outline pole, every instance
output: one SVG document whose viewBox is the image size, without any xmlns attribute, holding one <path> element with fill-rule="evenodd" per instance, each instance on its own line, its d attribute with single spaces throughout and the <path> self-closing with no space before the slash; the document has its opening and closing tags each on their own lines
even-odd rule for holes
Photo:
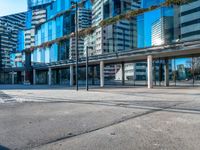
<svg viewBox="0 0 200 150">
<path fill-rule="evenodd" d="M 123 61 L 121 65 L 122 69 L 122 85 L 125 85 L 125 68 L 124 63 Z"/>
<path fill-rule="evenodd" d="M 0 33 L 0 73 L 2 73 L 3 79 L 2 83 L 5 83 L 4 74 L 3 68 L 2 65 L 3 67 L 2 62 L 2 35 Z"/>
<path fill-rule="evenodd" d="M 174 74 L 175 86 L 176 88 L 176 58 L 174 58 Z"/>
<path fill-rule="evenodd" d="M 86 50 L 86 90 L 88 91 L 89 90 L 88 83 L 88 48 L 90 47 L 87 47 Z"/>
<path fill-rule="evenodd" d="M 2 51 L 2 35 L 0 33 L 0 72 L 2 69 L 2 53 L 1 55 Z M 3 71 L 2 70 L 2 72 L 3 72 Z"/>
<path fill-rule="evenodd" d="M 195 65 L 194 67 L 195 63 L 194 65 L 195 61 L 194 63 L 194 57 L 192 57 L 192 70 L 193 82 L 193 88 L 195 84 Z"/>
<path fill-rule="evenodd" d="M 154 62 L 154 83 L 156 87 L 156 59 Z"/>
<path fill-rule="evenodd" d="M 161 86 L 161 71 L 162 73 L 161 66 L 161 61 L 159 57 L 159 86 Z"/>
<path fill-rule="evenodd" d="M 76 8 L 76 16 L 75 14 L 76 18 L 76 26 L 75 30 L 76 34 L 76 45 L 75 43 L 76 47 L 75 45 L 76 49 L 76 90 L 78 91 L 79 90 L 78 81 L 78 54 L 79 56 L 78 51 L 78 2 L 75 2 Z"/>
</svg>

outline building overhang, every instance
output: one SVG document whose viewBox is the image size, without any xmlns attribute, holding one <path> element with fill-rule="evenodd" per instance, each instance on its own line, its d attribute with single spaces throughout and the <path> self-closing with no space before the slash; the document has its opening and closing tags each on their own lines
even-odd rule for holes
<svg viewBox="0 0 200 150">
<path fill-rule="evenodd" d="M 123 51 L 112 53 L 105 54 L 101 55 L 91 56 L 89 58 L 89 65 L 98 65 L 100 61 L 104 61 L 104 64 L 118 64 L 123 62 L 126 63 L 137 62 L 142 61 L 146 61 L 148 55 L 152 55 L 154 59 L 156 59 L 163 58 L 161 59 L 170 58 L 174 58 L 195 57 L 199 57 L 200 55 L 200 40 L 198 41 L 188 42 L 172 44 L 173 45 L 166 45 L 154 47 L 138 49 L 136 49 L 128 51 Z M 65 68 L 76 64 L 75 60 L 68 60 L 64 61 L 60 61 L 46 64 L 44 63 L 37 63 L 33 64 L 33 68 L 36 69 L 45 69 L 50 67 L 51 68 Z M 79 59 L 79 66 L 85 66 L 86 59 L 85 57 Z"/>
</svg>

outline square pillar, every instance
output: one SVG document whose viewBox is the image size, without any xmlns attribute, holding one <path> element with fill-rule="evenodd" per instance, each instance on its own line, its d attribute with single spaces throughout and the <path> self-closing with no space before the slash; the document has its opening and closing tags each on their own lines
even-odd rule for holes
<svg viewBox="0 0 200 150">
<path fill-rule="evenodd" d="M 26 81 L 26 71 L 24 71 L 24 84 Z"/>
<path fill-rule="evenodd" d="M 70 86 L 73 86 L 74 84 L 74 69 L 73 65 L 70 65 Z"/>
<path fill-rule="evenodd" d="M 92 85 L 95 85 L 95 70 L 94 66 L 91 66 L 92 70 Z"/>
<path fill-rule="evenodd" d="M 58 84 L 60 84 L 60 78 L 61 80 L 60 76 L 60 72 L 59 69 L 56 69 L 56 84 L 60 85 Z"/>
<path fill-rule="evenodd" d="M 148 69 L 147 67 L 148 75 L 148 87 L 149 89 L 153 88 L 153 77 L 152 64 L 153 59 L 152 55 L 149 55 L 147 58 L 147 63 Z"/>
<path fill-rule="evenodd" d="M 14 86 L 14 71 L 12 71 L 12 83 Z"/>
<path fill-rule="evenodd" d="M 36 85 L 36 71 L 37 70 L 33 69 L 33 85 Z"/>
<path fill-rule="evenodd" d="M 167 58 L 165 61 L 165 86 L 168 87 L 169 85 L 169 62 Z"/>
<path fill-rule="evenodd" d="M 104 87 L 104 62 L 102 60 L 100 63 L 100 87 Z"/>
<path fill-rule="evenodd" d="M 122 71 L 122 85 L 125 85 L 125 70 L 124 63 L 121 64 L 122 69 L 121 67 Z"/>
<path fill-rule="evenodd" d="M 52 70 L 53 69 L 49 68 L 48 73 L 48 85 L 52 85 Z"/>
</svg>

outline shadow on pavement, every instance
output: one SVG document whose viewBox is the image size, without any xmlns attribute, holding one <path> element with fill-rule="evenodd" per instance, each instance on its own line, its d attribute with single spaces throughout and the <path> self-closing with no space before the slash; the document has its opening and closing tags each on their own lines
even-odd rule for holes
<svg viewBox="0 0 200 150">
<path fill-rule="evenodd" d="M 5 147 L 0 145 L 0 150 L 11 150 Z"/>
<path fill-rule="evenodd" d="M 41 85 L 0 85 L 0 90 L 64 90 L 69 89 L 67 90 L 73 89 L 75 88 L 71 88 L 67 86 L 63 86 L 59 85 L 61 86 L 58 86 L 54 85 L 56 86 Z"/>
<path fill-rule="evenodd" d="M 3 91 L 0 91 L 0 103 L 9 102 L 14 102 L 15 101 L 12 96 L 9 95 L 4 93 Z M 0 150 L 1 150 L 1 149 L 0 148 Z"/>
<path fill-rule="evenodd" d="M 132 108 L 136 109 L 153 110 L 157 110 L 164 109 L 164 111 L 171 112 L 185 113 L 192 114 L 200 114 L 200 105 L 190 106 L 189 106 L 186 104 L 191 102 L 189 101 L 172 101 L 160 100 L 162 101 L 152 100 L 145 101 L 139 100 L 123 100 L 125 101 L 114 99 L 116 100 L 90 100 L 84 99 L 80 100 L 76 100 L 69 98 L 55 98 L 51 97 L 33 96 L 26 96 L 23 98 L 34 99 L 34 101 L 26 101 L 26 103 L 69 103 L 73 104 L 94 105 L 99 105 L 111 107 L 115 107 Z"/>
</svg>

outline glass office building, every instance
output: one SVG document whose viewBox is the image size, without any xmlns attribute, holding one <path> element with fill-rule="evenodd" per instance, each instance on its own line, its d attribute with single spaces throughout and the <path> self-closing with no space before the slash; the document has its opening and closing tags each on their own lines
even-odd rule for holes
<svg viewBox="0 0 200 150">
<path fill-rule="evenodd" d="M 19 13 L 17 14 L 0 17 L 0 49 L 1 53 L 0 58 L 0 69 L 2 70 L 6 68 L 10 68 L 11 67 L 10 60 L 10 55 L 12 52 L 16 52 L 18 49 L 19 48 L 21 50 L 24 48 L 17 44 L 19 42 L 23 47 L 23 36 L 21 37 L 22 34 L 21 29 L 22 31 L 25 27 L 25 13 Z M 18 36 L 19 34 L 20 36 Z"/>
<path fill-rule="evenodd" d="M 180 18 L 181 34 L 180 36 L 181 40 L 185 41 L 190 40 L 200 39 L 200 6 L 200 0 L 193 0 L 190 4 L 182 5 L 180 8 Z"/>
<path fill-rule="evenodd" d="M 52 2 L 56 0 L 27 0 L 28 7 L 29 9 L 33 9 L 35 7 L 40 8 L 45 6 L 46 5 L 47 5 Z"/>
<path fill-rule="evenodd" d="M 137 27 L 138 33 L 138 46 L 139 48 L 146 47 L 150 47 L 154 45 L 160 45 L 168 43 L 173 40 L 173 35 L 167 35 L 168 39 L 164 39 L 163 36 L 167 34 L 173 34 L 173 32 L 168 32 L 170 29 L 173 30 L 173 8 L 171 7 L 163 7 L 152 11 L 144 13 L 144 14 L 138 16 L 137 23 L 138 21 L 138 29 Z M 150 0 L 152 1 L 146 0 L 142 0 L 141 7 L 143 8 L 147 8 L 155 5 L 159 5 L 161 3 L 165 1 L 166 0 Z M 160 34 L 164 34 L 162 35 L 161 35 L 155 40 L 154 38 L 158 31 L 159 30 Z M 156 29 L 156 27 L 158 28 L 162 28 L 164 29 Z"/>
<path fill-rule="evenodd" d="M 19 59 L 14 59 L 17 57 L 17 58 L 21 57 L 19 55 L 13 56 L 12 53 L 16 53 L 18 50 L 22 50 L 23 48 L 23 35 L 22 31 L 25 27 L 25 13 L 23 12 L 24 13 L 19 13 L 11 15 L 0 17 L 0 83 L 10 83 L 11 79 L 11 73 L 10 75 L 9 70 L 12 67 L 14 60 L 18 60 L 19 61 L 15 64 L 19 67 L 21 67 L 22 63 Z"/>
<path fill-rule="evenodd" d="M 75 30 L 75 11 L 73 10 L 67 13 L 63 13 L 62 15 L 57 16 L 57 14 L 61 13 L 70 9 L 71 7 L 71 2 L 69 1 L 57 0 L 50 4 L 47 8 L 47 21 L 46 21 L 38 26 L 35 35 L 35 46 L 37 46 L 50 41 L 55 40 L 64 36 L 64 35 L 68 35 L 74 32 Z M 62 60 L 73 59 L 74 57 L 75 45 L 74 38 L 69 38 L 71 39 L 66 39 L 66 40 L 59 43 L 55 43 L 50 46 L 47 48 L 38 48 L 33 51 L 32 56 L 32 62 L 44 63 L 55 62 Z M 91 14 L 90 12 L 88 3 L 86 3 L 84 7 L 78 10 L 78 26 L 79 30 L 89 27 L 90 27 L 91 18 Z M 79 47 L 80 57 L 84 55 L 84 50 L 83 43 L 84 45 L 83 39 L 79 39 Z M 51 18 L 56 17 L 53 19 Z"/>
<path fill-rule="evenodd" d="M 19 34 L 21 38 L 17 38 L 20 44 L 18 49 L 30 50 L 32 66 L 34 68 L 35 82 L 37 84 L 68 84 L 70 79 L 73 68 L 64 66 L 67 61 L 72 62 L 75 58 L 76 54 L 75 49 L 75 37 L 71 36 L 67 38 L 64 37 L 71 35 L 75 32 L 75 8 L 68 12 L 72 5 L 70 0 L 28 0 L 29 9 L 27 14 L 26 29 L 23 34 Z M 132 52 L 141 48 L 154 47 L 171 44 L 181 37 L 189 38 L 184 35 L 188 35 L 193 39 L 195 33 L 198 33 L 198 15 L 195 15 L 198 10 L 197 4 L 200 0 L 196 0 L 190 5 L 177 6 L 176 12 L 174 7 L 162 7 L 131 18 L 132 19 L 123 19 L 109 26 L 95 28 L 94 32 L 84 37 L 80 37 L 78 43 L 79 58 L 84 60 L 85 53 L 88 46 L 90 47 L 89 52 L 89 56 L 101 55 L 110 57 L 109 53 L 118 55 L 126 51 Z M 166 0 L 103 0 L 93 0 L 92 4 L 88 0 L 84 5 L 78 9 L 78 30 L 96 26 L 103 20 L 125 13 L 130 10 L 135 10 L 139 8 L 147 8 L 164 2 Z M 172 85 L 186 83 L 191 83 L 193 78 L 192 74 L 191 63 L 197 68 L 195 71 L 196 79 L 199 79 L 198 70 L 198 63 L 194 65 L 193 61 L 198 62 L 198 58 L 184 59 L 180 59 L 172 58 L 157 58 L 153 60 L 153 76 L 155 85 L 162 85 L 165 77 L 164 73 L 166 64 L 168 61 L 169 76 Z M 124 77 L 127 84 L 142 85 L 147 85 L 147 63 L 144 59 L 138 61 L 124 60 L 124 67 L 121 61 L 117 64 L 106 64 L 103 70 L 106 84 L 114 83 L 121 84 L 122 80 L 123 68 L 125 73 Z M 89 67 L 89 77 L 98 82 L 100 78 L 100 66 L 96 65 Z M 84 82 L 85 78 L 85 68 L 80 66 L 79 70 L 78 79 Z M 20 55 L 18 54 L 12 56 L 15 61 L 19 61 Z M 22 54 L 22 61 L 26 56 Z M 12 64 L 16 66 L 20 66 L 16 63 Z M 175 29 L 175 23 L 178 30 Z M 24 42 L 20 39 L 24 38 Z"/>
</svg>

